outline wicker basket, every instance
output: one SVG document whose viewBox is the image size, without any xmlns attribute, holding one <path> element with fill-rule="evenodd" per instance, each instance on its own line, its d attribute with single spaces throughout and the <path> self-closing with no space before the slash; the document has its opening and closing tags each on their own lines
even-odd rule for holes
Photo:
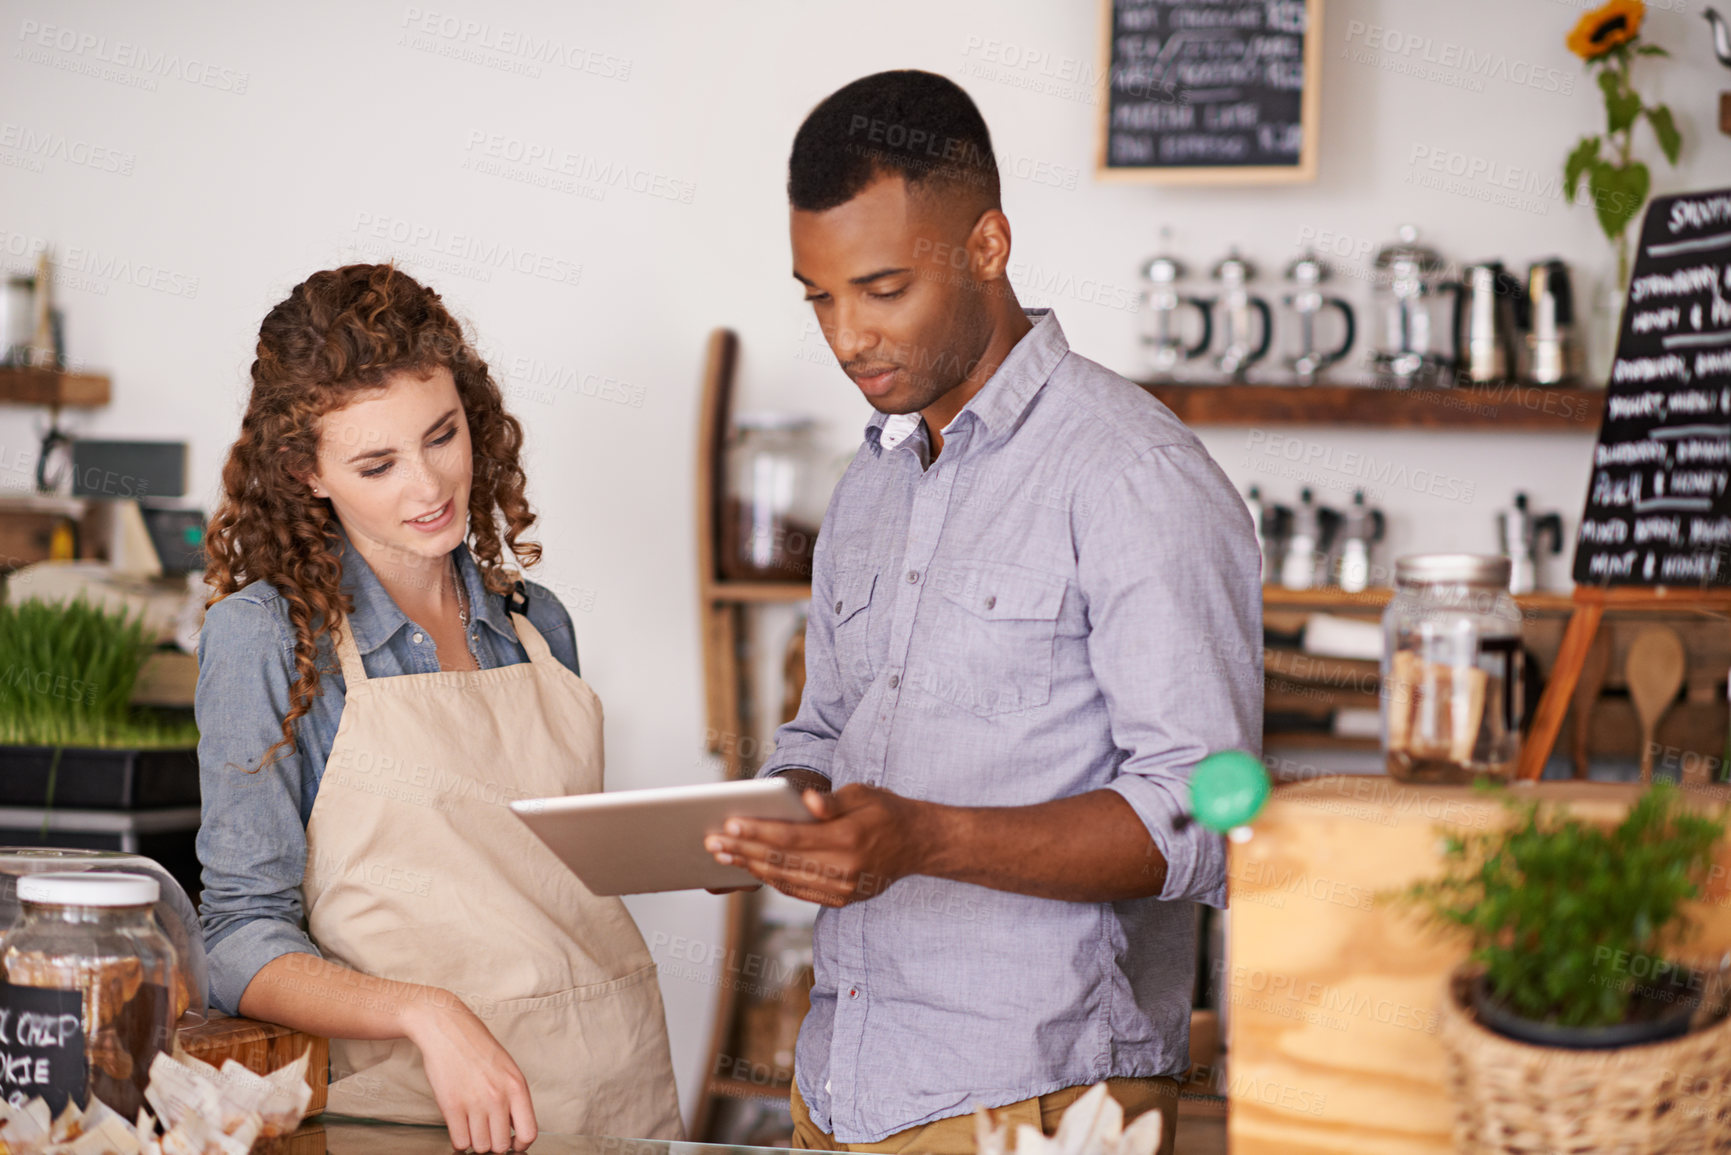
<svg viewBox="0 0 1731 1155">
<path fill-rule="evenodd" d="M 1586 1051 L 1540 1047 L 1509 1039 L 1479 1025 L 1464 992 L 1475 972 L 1463 967 L 1452 975 L 1442 1001 L 1438 1034 L 1448 1056 L 1448 1087 L 1456 1107 L 1455 1140 L 1457 1152 L 1499 1152 L 1522 1155 L 1695 1155 L 1706 1152 L 1731 1152 L 1731 1018 L 1671 1041 L 1611 1050 Z"/>
</svg>

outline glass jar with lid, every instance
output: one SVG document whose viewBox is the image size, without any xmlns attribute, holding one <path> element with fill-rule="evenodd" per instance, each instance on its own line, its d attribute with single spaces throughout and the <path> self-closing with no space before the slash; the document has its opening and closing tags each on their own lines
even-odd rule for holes
<svg viewBox="0 0 1731 1155">
<path fill-rule="evenodd" d="M 1396 561 L 1396 593 L 1384 613 L 1383 700 L 1383 735 L 1388 773 L 1401 780 L 1430 783 L 1463 783 L 1480 776 L 1511 778 L 1518 758 L 1524 702 L 1524 669 L 1520 610 L 1508 592 L 1509 558 L 1484 555 L 1433 554 L 1410 556 Z"/>
<path fill-rule="evenodd" d="M 809 581 L 812 570 L 812 553 L 829 496 L 814 439 L 814 421 L 800 416 L 773 414 L 743 414 L 736 417 L 726 453 L 726 481 L 722 512 L 718 562 L 723 578 L 748 581 Z"/>
<path fill-rule="evenodd" d="M 6 1094 L 27 1100 L 40 1094 L 57 1116 L 69 1100 L 85 1108 L 93 1096 L 128 1119 L 137 1115 L 155 1054 L 172 1050 L 177 954 L 153 916 L 161 888 L 153 877 L 128 873 L 91 871 L 35 874 L 17 879 L 20 918 L 0 936 L 0 1036 L 6 1039 L 12 1074 L 22 1073 L 24 1083 L 9 1077 Z"/>
<path fill-rule="evenodd" d="M 174 948 L 179 968 L 173 992 L 178 1015 L 177 1031 L 204 1025 L 208 1017 L 208 962 L 196 907 L 179 881 L 158 862 L 139 854 L 116 851 L 54 847 L 0 847 L 0 936 L 18 920 L 21 912 L 15 888 L 20 877 L 41 873 L 101 871 L 144 875 L 156 879 L 161 891 L 154 910 L 157 923 Z"/>
</svg>

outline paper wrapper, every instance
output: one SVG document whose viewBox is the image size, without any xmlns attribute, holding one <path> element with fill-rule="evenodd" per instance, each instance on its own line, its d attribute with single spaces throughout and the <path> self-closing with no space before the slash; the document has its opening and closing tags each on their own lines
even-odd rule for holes
<svg viewBox="0 0 1731 1155">
<path fill-rule="evenodd" d="M 980 1155 L 1055 1155 L 1156 1155 L 1163 1135 L 1163 1113 L 1158 1109 L 1146 1111 L 1125 1128 L 1122 1106 L 1110 1096 L 1105 1081 L 1094 1085 L 1065 1111 L 1056 1134 L 1049 1137 L 1033 1125 L 1023 1124 L 1017 1127 L 1012 1144 L 1008 1126 L 998 1123 L 992 1110 L 982 1107 L 975 1110 L 977 1148 Z"/>
<path fill-rule="evenodd" d="M 72 1103 L 54 1120 L 41 1098 L 16 1108 L 0 1100 L 0 1155 L 248 1155 L 269 1150 L 299 1126 L 312 1096 L 306 1080 L 311 1048 L 298 1059 L 266 1076 L 259 1076 L 231 1059 L 219 1069 L 189 1056 L 177 1058 L 159 1052 L 153 1061 L 145 1097 L 156 1117 L 141 1109 L 135 1122 L 129 1122 L 97 1099 L 83 1112 Z"/>
</svg>

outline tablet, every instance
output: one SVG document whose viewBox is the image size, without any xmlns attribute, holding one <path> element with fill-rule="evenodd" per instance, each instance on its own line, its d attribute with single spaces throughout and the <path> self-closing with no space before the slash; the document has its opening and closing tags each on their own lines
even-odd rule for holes
<svg viewBox="0 0 1731 1155">
<path fill-rule="evenodd" d="M 796 785 L 784 777 L 525 800 L 511 802 L 511 809 L 595 895 L 611 896 L 699 888 L 719 888 L 757 885 L 758 880 L 742 867 L 721 865 L 702 844 L 707 834 L 720 833 L 727 818 L 740 817 L 796 821 L 813 821 Z"/>
</svg>

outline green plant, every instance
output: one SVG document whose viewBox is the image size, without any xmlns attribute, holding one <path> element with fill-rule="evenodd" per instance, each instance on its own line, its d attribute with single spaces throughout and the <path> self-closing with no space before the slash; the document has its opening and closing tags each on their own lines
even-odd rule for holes
<svg viewBox="0 0 1731 1155">
<path fill-rule="evenodd" d="M 1584 175 L 1601 229 L 1617 252 L 1619 289 L 1627 287 L 1629 272 L 1627 229 L 1646 203 L 1652 183 L 1648 166 L 1632 157 L 1634 127 L 1645 118 L 1668 162 L 1675 167 L 1680 154 L 1681 138 L 1670 109 L 1664 104 L 1647 104 L 1632 83 L 1631 66 L 1634 56 L 1670 56 L 1661 46 L 1639 43 L 1639 31 L 1645 13 L 1642 0 L 1611 0 L 1607 4 L 1582 16 L 1566 41 L 1570 50 L 1582 58 L 1588 70 L 1597 70 L 1597 83 L 1603 95 L 1607 122 L 1605 134 L 1584 136 L 1567 156 L 1564 168 L 1565 195 L 1571 202 Z"/>
<path fill-rule="evenodd" d="M 1615 828 L 1600 828 L 1559 810 L 1546 814 L 1504 792 L 1504 800 L 1517 817 L 1508 827 L 1446 838 L 1444 875 L 1409 887 L 1401 897 L 1421 908 L 1433 922 L 1462 931 L 1471 939 L 1473 959 L 1484 965 L 1492 998 L 1524 1018 L 1571 1027 L 1603 1026 L 1626 1021 L 1634 988 L 1657 972 L 1666 952 L 1683 942 L 1692 928 L 1681 904 L 1698 896 L 1725 828 L 1725 814 L 1710 816 L 1689 811 L 1672 783 L 1652 785 Z"/>
<path fill-rule="evenodd" d="M 196 725 L 179 715 L 132 708 L 130 701 L 139 672 L 152 647 L 141 618 L 103 609 L 81 598 L 65 603 L 0 603 L 0 744 L 107 747 L 191 746 L 197 743 Z"/>
</svg>

